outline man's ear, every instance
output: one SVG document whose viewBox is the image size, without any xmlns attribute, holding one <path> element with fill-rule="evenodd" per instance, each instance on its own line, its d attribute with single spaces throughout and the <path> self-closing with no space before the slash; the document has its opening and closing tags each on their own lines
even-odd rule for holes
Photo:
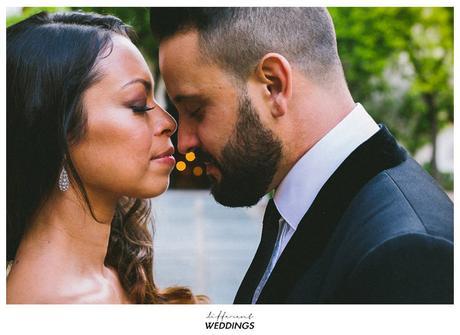
<svg viewBox="0 0 460 335">
<path fill-rule="evenodd" d="M 288 102 L 292 95 L 292 68 L 286 58 L 279 54 L 275 53 L 268 53 L 262 57 L 257 67 L 256 74 L 257 79 L 265 85 L 266 93 L 270 98 L 270 102 L 273 104 L 272 113 L 275 118 L 283 115 L 287 112 L 288 106 Z"/>
</svg>

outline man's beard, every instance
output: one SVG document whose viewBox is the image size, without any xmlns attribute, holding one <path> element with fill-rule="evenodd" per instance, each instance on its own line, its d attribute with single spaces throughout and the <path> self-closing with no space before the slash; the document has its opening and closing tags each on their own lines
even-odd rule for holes
<svg viewBox="0 0 460 335">
<path fill-rule="evenodd" d="M 251 206 L 257 203 L 266 193 L 276 171 L 281 158 L 282 148 L 281 142 L 270 129 L 264 127 L 249 97 L 244 92 L 240 97 L 238 119 L 232 135 L 224 147 L 218 160 L 208 154 L 204 153 L 212 164 L 216 166 L 221 172 L 221 181 L 217 180 L 211 176 L 212 182 L 211 192 L 217 202 L 225 206 L 234 207 Z"/>
</svg>

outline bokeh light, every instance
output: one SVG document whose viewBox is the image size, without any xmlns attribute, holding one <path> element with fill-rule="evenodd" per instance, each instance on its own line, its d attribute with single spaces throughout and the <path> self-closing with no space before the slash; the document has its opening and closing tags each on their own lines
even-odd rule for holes
<svg viewBox="0 0 460 335">
<path fill-rule="evenodd" d="M 178 161 L 176 164 L 176 169 L 179 171 L 184 171 L 187 167 L 186 163 L 182 161 Z"/>
<path fill-rule="evenodd" d="M 203 169 L 199 166 L 197 166 L 193 168 L 193 174 L 198 177 L 202 175 L 203 173 Z"/>
<path fill-rule="evenodd" d="M 186 153 L 185 157 L 187 161 L 191 162 L 195 160 L 196 158 L 195 153 L 193 152 L 189 152 L 187 153 Z"/>
</svg>

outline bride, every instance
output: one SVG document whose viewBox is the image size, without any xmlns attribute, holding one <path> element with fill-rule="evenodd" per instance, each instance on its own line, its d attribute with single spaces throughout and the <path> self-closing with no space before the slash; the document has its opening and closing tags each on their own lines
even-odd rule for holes
<svg viewBox="0 0 460 335">
<path fill-rule="evenodd" d="M 60 14 L 42 12 L 8 28 L 7 33 L 7 260 L 11 266 L 7 279 L 7 303 L 185 303 L 206 302 L 206 297 L 193 295 L 187 288 L 173 287 L 163 290 L 156 287 L 153 278 L 153 253 L 151 232 L 148 228 L 150 220 L 149 203 L 146 199 L 164 193 L 168 186 L 170 173 L 174 167 L 173 148 L 170 138 L 176 129 L 176 122 L 153 98 L 153 79 L 145 60 L 131 41 L 133 31 L 118 18 L 77 12 Z"/>
</svg>

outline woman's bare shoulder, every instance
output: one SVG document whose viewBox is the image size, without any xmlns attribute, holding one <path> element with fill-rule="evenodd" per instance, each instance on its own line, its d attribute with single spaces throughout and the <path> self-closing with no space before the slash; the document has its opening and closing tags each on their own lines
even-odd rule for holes
<svg viewBox="0 0 460 335">
<path fill-rule="evenodd" d="M 56 273 L 59 269 L 50 269 L 47 265 L 40 266 L 35 262 L 20 259 L 22 261 L 15 261 L 7 277 L 7 304 L 22 304 L 58 303 L 56 301 L 59 294 L 60 287 L 59 282 L 55 279 L 57 278 Z"/>
<path fill-rule="evenodd" d="M 118 302 L 112 289 L 99 280 L 89 277 L 80 277 L 65 272 L 65 269 L 61 269 L 50 266 L 37 266 L 37 264 L 18 264 L 13 265 L 7 279 L 7 304 L 81 304 L 116 303 Z"/>
</svg>

